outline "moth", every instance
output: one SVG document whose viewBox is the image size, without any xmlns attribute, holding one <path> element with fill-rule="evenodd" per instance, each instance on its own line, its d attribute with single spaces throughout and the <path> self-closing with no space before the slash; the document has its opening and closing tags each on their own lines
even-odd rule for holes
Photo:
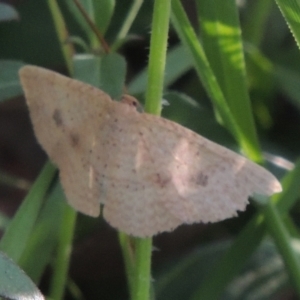
<svg viewBox="0 0 300 300">
<path fill-rule="evenodd" d="M 270 195 L 281 191 L 281 185 L 270 172 L 240 155 L 215 143 L 176 123 L 158 116 L 138 112 L 135 107 L 135 99 L 127 94 L 121 102 L 113 101 L 106 93 L 92 86 L 39 67 L 25 66 L 19 72 L 35 134 L 39 142 L 50 158 L 58 166 L 61 182 L 69 204 L 82 213 L 96 217 L 100 212 L 100 204 L 104 205 L 103 216 L 112 226 L 128 234 L 139 237 L 152 236 L 160 232 L 172 230 L 182 224 L 191 224 L 195 222 L 215 222 L 235 216 L 247 206 L 249 196 L 254 194 Z"/>
</svg>

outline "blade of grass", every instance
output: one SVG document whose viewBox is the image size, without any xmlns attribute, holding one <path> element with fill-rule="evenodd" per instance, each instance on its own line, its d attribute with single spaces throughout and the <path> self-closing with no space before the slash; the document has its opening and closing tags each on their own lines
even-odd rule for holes
<svg viewBox="0 0 300 300">
<path fill-rule="evenodd" d="M 52 260 L 54 250 L 57 245 L 58 237 L 60 233 L 63 210 L 65 206 L 62 188 L 60 184 L 56 182 L 54 187 L 52 187 L 45 203 L 28 241 L 25 249 L 18 263 L 22 269 L 26 272 L 35 283 L 38 284 L 46 268 Z"/>
<path fill-rule="evenodd" d="M 61 12 L 56 0 L 48 0 L 47 2 L 51 13 L 56 31 L 57 36 L 59 40 L 62 52 L 67 66 L 70 74 L 73 74 L 73 70 L 72 57 L 74 52 L 73 47 L 71 43 L 67 43 L 68 34 L 64 20 Z"/>
<path fill-rule="evenodd" d="M 64 293 L 67 280 L 68 271 L 71 252 L 72 248 L 72 244 L 74 233 L 74 229 L 76 224 L 76 220 L 77 212 L 65 202 L 65 206 L 63 214 L 61 230 L 59 232 L 57 253 L 55 258 L 53 271 L 53 275 L 51 279 L 50 292 L 49 294 L 51 299 L 59 300 L 64 298 Z"/>
<path fill-rule="evenodd" d="M 201 81 L 206 91 L 210 97 L 217 110 L 220 115 L 225 126 L 233 135 L 248 157 L 255 159 L 257 158 L 255 146 L 253 147 L 252 143 L 248 138 L 241 130 L 233 116 L 226 101 L 219 85 L 206 57 L 203 49 L 187 17 L 179 0 L 172 0 L 172 22 L 183 44 L 187 47 L 193 58 L 194 62 L 194 66 Z"/>
<path fill-rule="evenodd" d="M 56 171 L 56 168 L 49 162 L 47 162 L 44 167 L 39 176 L 31 188 L 7 229 L 4 235 L 1 240 L 0 245 L 0 250 L 4 252 L 12 259 L 17 262 L 21 256 L 32 231 L 37 218 L 44 201 L 44 198 L 52 181 Z"/>
<path fill-rule="evenodd" d="M 298 0 L 275 0 L 289 27 L 295 39 L 298 46 L 299 49 L 300 47 L 300 4 Z"/>
<path fill-rule="evenodd" d="M 114 12 L 116 1 L 117 0 L 107 0 L 101 1 L 97 0 L 93 0 L 94 12 L 94 20 L 98 29 L 104 34 L 105 34 L 108 27 L 111 21 Z"/>
<path fill-rule="evenodd" d="M 232 0 L 225 1 L 221 0 L 209 1 L 211 0 L 198 0 L 197 2 L 200 25 L 202 31 L 201 35 L 205 51 L 211 67 L 215 75 L 233 116 L 244 134 L 252 145 L 253 153 L 251 158 L 257 161 L 262 161 L 262 156 L 256 133 L 249 94 L 247 87 L 245 63 L 241 34 L 236 1 Z"/>
<path fill-rule="evenodd" d="M 122 252 L 124 262 L 125 266 L 126 277 L 128 282 L 130 297 L 130 299 L 133 299 L 134 284 L 135 276 L 135 265 L 134 246 L 134 242 L 133 238 L 129 236 L 122 232 L 119 232 L 118 237 L 119 235 L 119 241 Z"/>
<path fill-rule="evenodd" d="M 126 37 L 132 25 L 132 24 L 136 17 L 144 1 L 142 0 L 134 0 L 132 3 L 131 7 L 127 14 L 126 18 L 117 36 L 114 44 L 112 47 L 113 49 L 117 49 L 121 44 L 122 42 Z"/>
</svg>

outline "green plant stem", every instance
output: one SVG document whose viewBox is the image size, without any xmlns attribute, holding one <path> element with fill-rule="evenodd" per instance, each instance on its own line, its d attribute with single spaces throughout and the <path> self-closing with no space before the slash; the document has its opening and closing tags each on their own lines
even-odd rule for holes
<svg viewBox="0 0 300 300">
<path fill-rule="evenodd" d="M 121 29 L 118 34 L 116 39 L 116 43 L 118 43 L 122 40 L 125 39 L 129 31 L 131 26 L 137 15 L 140 8 L 143 3 L 143 0 L 134 0 L 130 9 L 123 24 Z"/>
<path fill-rule="evenodd" d="M 151 35 L 147 87 L 145 109 L 148 113 L 159 115 L 161 111 L 161 104 L 167 48 L 169 25 L 169 21 L 171 4 L 171 0 L 155 0 L 154 7 Z M 127 267 L 127 274 L 133 274 L 134 278 L 133 283 L 129 277 L 129 285 L 132 289 L 132 300 L 150 300 L 151 268 L 152 238 L 134 238 L 134 253 L 135 257 L 134 264 L 134 272 L 131 271 L 132 262 L 124 262 Z M 128 253 L 123 252 L 125 257 L 129 258 Z"/>
<path fill-rule="evenodd" d="M 300 297 L 300 262 L 291 244 L 291 238 L 282 220 L 282 218 L 279 214 L 277 209 L 271 201 L 264 207 L 263 211 L 265 218 L 265 223 L 269 232 L 270 232 L 278 248 L 285 263 L 287 272 L 288 272 L 291 280 L 294 284 L 294 287 L 299 297 Z"/>
<path fill-rule="evenodd" d="M 148 68 L 148 80 L 147 85 L 146 96 L 145 111 L 153 114 L 160 115 L 161 111 L 161 105 L 165 67 L 167 46 L 169 25 L 169 21 L 171 5 L 171 0 L 156 0 L 154 4 L 154 11 L 152 25 L 150 45 L 149 61 Z"/>
<path fill-rule="evenodd" d="M 33 229 L 33 227 L 37 218 L 43 203 L 44 198 L 53 179 L 56 172 L 56 168 L 49 162 L 47 162 L 44 167 L 36 181 L 34 183 L 18 210 L 13 219 L 10 223 L 4 235 L 1 240 L 0 246 L 0 250 L 4 252 L 11 258 L 16 262 L 19 260 L 25 248 L 27 242 Z"/>
<path fill-rule="evenodd" d="M 133 295 L 132 300 L 150 300 L 150 294 L 151 272 L 151 264 L 152 242 L 152 238 L 134 238 L 135 242 L 135 277 L 133 289 Z"/>
<path fill-rule="evenodd" d="M 128 283 L 130 296 L 130 299 L 133 299 L 134 284 L 135 278 L 135 258 L 133 246 L 134 242 L 133 237 L 129 236 L 122 232 L 119 232 L 119 241 L 121 248 L 125 266 L 126 275 Z"/>
<path fill-rule="evenodd" d="M 57 251 L 55 260 L 54 264 L 53 273 L 50 290 L 50 297 L 55 300 L 63 299 L 66 284 L 67 280 L 67 276 L 69 265 L 70 255 L 72 247 L 72 243 L 76 221 L 77 212 L 71 207 L 66 203 L 62 219 L 62 225 L 60 230 Z"/>
<path fill-rule="evenodd" d="M 73 0 L 75 4 L 81 13 L 85 20 L 92 30 L 97 38 L 96 40 L 93 35 L 90 37 L 91 41 L 91 44 L 96 48 L 101 44 L 106 54 L 110 52 L 110 49 L 104 38 L 102 34 L 88 14 L 81 3 L 77 0 Z"/>
<path fill-rule="evenodd" d="M 70 74 L 73 74 L 73 70 L 72 57 L 74 52 L 73 47 L 71 43 L 67 43 L 68 35 L 68 34 L 62 14 L 56 0 L 50 0 L 46 1 L 48 2 L 49 9 L 51 13 L 58 38 L 60 43 L 61 49 L 63 55 Z"/>
</svg>

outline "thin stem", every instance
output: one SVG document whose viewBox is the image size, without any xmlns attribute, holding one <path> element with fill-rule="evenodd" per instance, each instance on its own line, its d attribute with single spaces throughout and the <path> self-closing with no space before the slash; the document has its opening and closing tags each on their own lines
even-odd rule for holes
<svg viewBox="0 0 300 300">
<path fill-rule="evenodd" d="M 97 37 L 105 52 L 105 53 L 109 53 L 110 51 L 110 49 L 104 38 L 102 34 L 98 29 L 94 23 L 90 18 L 88 14 L 85 10 L 84 8 L 78 0 L 73 0 L 75 4 L 80 11 L 83 16 Z"/>
<path fill-rule="evenodd" d="M 77 212 L 66 203 L 62 220 L 61 230 L 60 231 L 57 252 L 54 264 L 52 280 L 50 290 L 50 298 L 56 300 L 64 299 L 63 298 L 66 284 L 70 258 L 70 255 L 72 247 L 72 243 L 76 221 Z"/>
<path fill-rule="evenodd" d="M 133 22 L 135 19 L 137 15 L 139 10 L 143 3 L 143 0 L 134 0 L 130 9 L 127 15 L 122 27 L 117 36 L 116 40 L 117 44 L 119 41 L 124 39 L 127 35 L 131 27 Z"/>
<path fill-rule="evenodd" d="M 161 111 L 161 103 L 163 86 L 168 36 L 171 0 L 156 0 L 154 4 L 153 20 L 152 25 L 150 47 L 148 75 L 145 110 L 149 113 L 159 115 Z M 152 238 L 134 238 L 135 261 L 134 282 L 132 283 L 133 287 L 132 300 L 150 300 L 151 268 Z"/>
<path fill-rule="evenodd" d="M 57 35 L 58 38 L 60 43 L 61 49 L 62 52 L 70 74 L 73 74 L 73 68 L 72 59 L 74 51 L 72 44 L 66 42 L 68 38 L 68 34 L 65 23 L 63 17 L 56 0 L 48 0 L 48 4 L 53 20 Z"/>
<path fill-rule="evenodd" d="M 132 298 L 134 300 L 150 300 L 150 294 L 151 272 L 151 264 L 152 242 L 152 238 L 135 238 L 135 252 L 136 256 L 135 275 L 134 286 Z"/>
<path fill-rule="evenodd" d="M 125 265 L 126 276 L 127 278 L 129 289 L 130 295 L 130 299 L 133 299 L 134 288 L 135 274 L 136 268 L 135 270 L 135 265 L 134 244 L 134 239 L 130 236 L 129 236 L 122 232 L 119 232 L 119 241 L 121 248 Z"/>
<path fill-rule="evenodd" d="M 146 96 L 145 111 L 154 114 L 159 115 L 161 111 L 161 102 L 162 96 L 165 67 L 167 46 L 170 14 L 171 2 L 170 0 L 156 0 L 154 4 L 154 11 L 152 27 L 151 33 L 150 48 L 148 74 L 148 78 Z"/>
</svg>

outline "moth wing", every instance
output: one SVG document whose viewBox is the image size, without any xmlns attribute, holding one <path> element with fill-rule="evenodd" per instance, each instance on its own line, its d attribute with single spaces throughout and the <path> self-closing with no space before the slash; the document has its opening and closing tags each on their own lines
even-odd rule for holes
<svg viewBox="0 0 300 300">
<path fill-rule="evenodd" d="M 235 215 L 237 211 L 244 210 L 248 202 L 248 197 L 255 193 L 269 195 L 281 191 L 281 185 L 274 176 L 266 170 L 234 152 L 216 144 L 177 124 L 162 118 L 147 114 L 140 114 L 129 110 L 125 112 L 117 103 L 116 108 L 119 120 L 114 135 L 116 149 L 122 149 L 123 156 L 120 163 L 127 159 L 126 166 L 122 165 L 123 174 L 114 169 L 112 159 L 106 160 L 110 165 L 109 169 L 112 173 L 109 181 L 113 186 L 107 189 L 107 200 L 104 209 L 104 217 L 114 226 L 125 232 L 138 236 L 150 236 L 163 231 L 171 230 L 183 223 L 206 222 L 212 222 L 222 220 Z M 118 132 L 121 128 L 125 128 L 119 137 Z M 115 159 L 116 155 L 111 150 L 111 157 Z"/>
<path fill-rule="evenodd" d="M 25 66 L 20 71 L 20 78 L 25 94 L 35 134 L 39 142 L 50 158 L 59 168 L 61 181 L 68 201 L 75 209 L 92 216 L 98 216 L 100 210 L 99 203 L 101 196 L 97 181 L 94 161 L 95 155 L 94 151 L 96 143 L 96 132 L 99 131 L 104 124 L 105 113 L 109 109 L 112 102 L 109 96 L 103 92 L 91 86 L 42 68 L 31 66 Z M 101 168 L 101 153 L 99 151 L 97 168 Z"/>
<path fill-rule="evenodd" d="M 171 230 L 181 224 L 181 220 L 169 213 L 167 208 L 158 201 L 159 194 L 152 182 L 155 171 L 155 166 L 149 160 L 149 153 L 147 147 L 148 143 L 141 138 L 139 129 L 140 121 L 143 115 L 137 112 L 134 107 L 125 103 L 120 103 L 112 101 L 111 109 L 107 113 L 105 126 L 96 133 L 95 153 L 102 152 L 103 162 L 101 168 L 96 167 L 94 171 L 104 205 L 103 212 L 104 217 L 112 226 L 117 228 L 122 231 L 135 236 L 151 236 L 163 230 Z M 93 165 L 99 166 L 95 155 Z"/>
<path fill-rule="evenodd" d="M 237 211 L 244 210 L 248 202 L 248 197 L 254 194 L 260 194 L 269 196 L 282 190 L 281 186 L 275 176 L 265 169 L 242 156 L 205 138 L 178 124 L 168 120 L 147 114 L 143 115 L 141 127 L 145 129 L 145 136 L 148 144 L 149 154 L 155 162 L 157 171 L 159 169 L 161 187 L 159 200 L 170 212 L 184 223 L 205 222 L 214 222 L 235 216 Z"/>
</svg>

